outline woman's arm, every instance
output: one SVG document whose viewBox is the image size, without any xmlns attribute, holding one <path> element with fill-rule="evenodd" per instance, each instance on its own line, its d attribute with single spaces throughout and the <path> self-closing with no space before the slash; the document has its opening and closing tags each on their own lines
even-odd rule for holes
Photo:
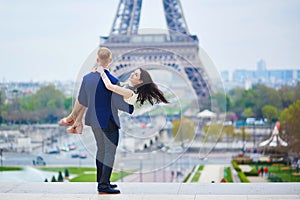
<svg viewBox="0 0 300 200">
<path fill-rule="evenodd" d="M 117 85 L 112 84 L 111 82 L 102 68 L 103 67 L 98 67 L 97 70 L 97 72 L 99 72 L 101 76 L 106 88 L 111 91 L 116 93 L 122 96 L 126 99 L 131 97 L 133 95 L 133 91 L 127 88 L 121 87 Z"/>
</svg>

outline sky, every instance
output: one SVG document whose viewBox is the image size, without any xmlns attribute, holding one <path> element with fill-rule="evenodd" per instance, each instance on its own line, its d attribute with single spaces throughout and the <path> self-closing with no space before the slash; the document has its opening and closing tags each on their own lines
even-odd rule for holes
<svg viewBox="0 0 300 200">
<path fill-rule="evenodd" d="M 99 44 L 99 36 L 105 36 L 109 35 L 117 9 L 119 0 L 28 0 L 0 0 L 0 82 L 15 81 L 74 81 L 84 61 Z M 268 69 L 300 69 L 300 0 L 180 0 L 190 33 L 198 36 L 200 45 L 206 52 L 214 63 L 219 71 L 239 69 L 245 69 L 254 70 L 258 61 L 264 59 Z M 166 25 L 163 11 L 162 0 L 143 0 L 140 28 L 156 28 L 165 29 Z"/>
</svg>

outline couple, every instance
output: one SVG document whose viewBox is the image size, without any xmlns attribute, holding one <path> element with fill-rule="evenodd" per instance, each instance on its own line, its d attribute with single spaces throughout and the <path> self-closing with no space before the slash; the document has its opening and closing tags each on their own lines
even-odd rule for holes
<svg viewBox="0 0 300 200">
<path fill-rule="evenodd" d="M 112 52 L 107 48 L 102 47 L 97 51 L 98 56 L 97 61 L 98 67 L 88 74 L 84 76 L 80 88 L 78 98 L 76 99 L 74 107 L 70 115 L 60 120 L 59 124 L 65 126 L 70 126 L 66 131 L 70 133 L 82 133 L 82 120 L 85 112 L 85 124 L 91 126 L 97 145 L 97 152 L 96 159 L 98 190 L 99 194 L 119 194 L 120 190 L 114 189 L 118 186 L 110 183 L 110 178 L 115 158 L 115 154 L 119 139 L 119 132 L 120 124 L 118 114 L 118 109 L 131 114 L 135 111 L 133 106 L 134 102 L 128 103 L 123 100 L 138 101 L 142 106 L 145 101 L 147 101 L 152 104 L 161 102 L 168 103 L 162 92 L 158 89 L 157 85 L 153 82 L 151 77 L 148 72 L 140 68 L 136 70 L 129 77 L 130 85 L 120 85 L 119 80 L 108 72 L 110 63 L 112 62 Z"/>
</svg>

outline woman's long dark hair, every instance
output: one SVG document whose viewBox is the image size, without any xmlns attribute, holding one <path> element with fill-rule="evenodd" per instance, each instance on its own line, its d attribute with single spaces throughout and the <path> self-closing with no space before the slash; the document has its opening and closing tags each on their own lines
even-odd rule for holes
<svg viewBox="0 0 300 200">
<path fill-rule="evenodd" d="M 169 103 L 167 99 L 164 96 L 162 91 L 158 89 L 158 87 L 153 81 L 149 73 L 145 70 L 141 68 L 139 68 L 141 72 L 140 76 L 140 80 L 144 81 L 143 82 L 135 87 L 136 92 L 138 93 L 137 102 L 141 102 L 140 103 L 142 106 L 144 102 L 147 101 L 152 105 L 155 103 L 159 103 L 161 102 L 165 103 Z"/>
</svg>

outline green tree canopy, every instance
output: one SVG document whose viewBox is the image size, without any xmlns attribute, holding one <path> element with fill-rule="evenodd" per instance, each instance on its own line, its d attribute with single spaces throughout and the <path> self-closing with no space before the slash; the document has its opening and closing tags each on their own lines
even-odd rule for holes
<svg viewBox="0 0 300 200">
<path fill-rule="evenodd" d="M 64 96 L 62 92 L 60 90 L 56 89 L 54 85 L 50 85 L 42 87 L 41 87 L 34 96 L 34 99 L 36 103 L 36 108 L 38 109 L 42 109 L 46 107 L 51 108 L 57 108 L 59 109 L 64 108 Z"/>
<path fill-rule="evenodd" d="M 273 88 L 267 87 L 269 86 L 261 85 L 259 84 L 254 87 L 254 89 L 259 98 L 256 105 L 256 112 L 257 116 L 262 118 L 262 109 L 265 105 L 269 105 L 273 106 L 279 110 L 283 109 L 282 108 L 281 96 L 277 90 Z"/>
<path fill-rule="evenodd" d="M 245 118 L 253 117 L 254 115 L 252 108 L 247 108 L 242 112 L 242 116 Z"/>
<path fill-rule="evenodd" d="M 263 116 L 266 117 L 269 123 L 278 119 L 278 111 L 276 107 L 269 105 L 265 105 L 262 109 Z"/>
<path fill-rule="evenodd" d="M 256 110 L 256 106 L 258 103 L 259 99 L 257 93 L 253 90 L 245 90 L 236 94 L 240 96 L 234 97 L 234 99 L 235 99 L 233 103 L 233 110 L 237 115 L 239 117 L 246 117 L 242 115 L 246 108 L 251 108 L 252 111 Z M 255 113 L 252 114 L 255 115 Z"/>
<path fill-rule="evenodd" d="M 298 101 L 289 106 L 288 108 L 284 109 L 280 116 L 280 119 L 282 132 L 286 133 L 288 140 L 290 150 L 296 152 L 300 152 L 300 125 L 299 127 L 300 121 L 300 100 L 298 100 Z"/>
<path fill-rule="evenodd" d="M 230 110 L 231 104 L 231 102 L 230 98 L 224 93 L 219 93 L 221 92 L 217 93 L 211 96 L 211 100 L 214 101 L 220 112 L 225 112 L 229 110 Z"/>
</svg>

